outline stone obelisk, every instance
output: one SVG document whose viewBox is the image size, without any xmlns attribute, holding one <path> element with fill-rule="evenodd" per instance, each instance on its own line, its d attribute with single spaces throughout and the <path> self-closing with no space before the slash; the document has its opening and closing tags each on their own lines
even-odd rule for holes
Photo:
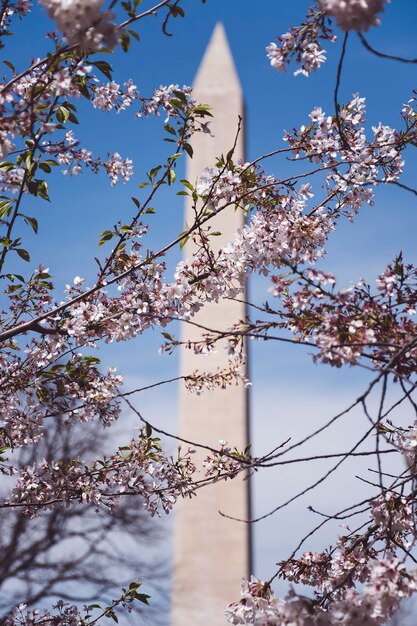
<svg viewBox="0 0 417 626">
<path fill-rule="evenodd" d="M 239 597 L 241 578 L 250 574 L 250 528 L 247 524 L 231 521 L 220 516 L 219 511 L 244 519 L 250 515 L 249 481 L 240 476 L 232 480 L 223 481 L 199 490 L 196 498 L 177 503 L 175 522 L 173 569 L 172 612 L 172 626 L 218 626 L 226 624 L 223 612 L 226 605 Z M 243 118 L 244 109 L 242 91 L 223 26 L 217 23 L 195 79 L 193 93 L 198 102 L 211 104 L 214 117 L 211 126 L 212 136 L 200 132 L 193 137 L 194 158 L 188 160 L 186 177 L 193 185 L 206 167 L 214 167 L 216 160 L 221 154 L 226 155 L 235 142 L 239 116 Z M 183 387 L 180 392 L 180 437 L 218 448 L 220 439 L 228 440 L 229 444 L 243 450 L 248 443 L 248 418 L 247 391 L 243 384 L 221 390 L 207 391 L 200 395 L 190 394 Z M 245 318 L 245 307 L 243 303 L 224 299 L 203 307 L 192 320 L 208 328 L 224 329 Z M 213 372 L 227 366 L 227 351 L 219 344 L 216 352 L 205 358 L 185 349 L 181 352 L 181 374 L 190 374 L 196 370 Z M 212 230 L 220 231 L 223 235 L 212 238 L 217 247 L 228 243 L 244 222 L 243 212 L 230 207 L 216 217 Z M 182 339 L 197 339 L 204 331 L 183 322 Z M 243 129 L 238 137 L 233 160 L 244 159 Z M 193 214 L 189 202 L 186 207 L 186 223 L 193 224 Z M 190 258 L 193 253 L 192 243 L 185 246 L 185 257 Z M 200 460 L 206 455 L 197 453 Z"/>
</svg>

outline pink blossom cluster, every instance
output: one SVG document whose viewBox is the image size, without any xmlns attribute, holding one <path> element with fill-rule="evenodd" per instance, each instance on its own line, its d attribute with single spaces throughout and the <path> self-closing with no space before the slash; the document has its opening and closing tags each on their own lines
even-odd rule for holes
<svg viewBox="0 0 417 626">
<path fill-rule="evenodd" d="M 92 103 L 95 109 L 99 109 L 105 111 L 111 111 L 114 107 L 119 112 L 127 108 L 132 105 L 133 101 L 139 99 L 139 92 L 136 86 L 130 78 L 129 80 L 124 83 L 124 89 L 121 89 L 120 85 L 114 81 L 109 82 L 105 84 L 101 84 L 93 87 L 93 94 Z"/>
<path fill-rule="evenodd" d="M 292 590 L 284 600 L 275 596 L 267 583 L 262 583 L 253 577 L 242 584 L 241 600 L 229 606 L 225 611 L 228 622 L 234 624 L 264 626 L 340 626 L 356 624 L 367 624 L 367 626 L 380 626 L 396 612 L 402 599 L 409 597 L 417 590 L 417 572 L 407 571 L 402 563 L 391 554 L 387 554 L 385 558 L 370 560 L 369 570 L 362 588 L 360 591 L 352 587 L 341 594 L 337 592 L 327 594 L 326 599 L 320 598 L 316 600 L 300 595 Z"/>
<path fill-rule="evenodd" d="M 280 71 L 285 71 L 292 60 L 301 65 L 299 69 L 294 72 L 294 75 L 303 75 L 308 77 L 310 73 L 317 70 L 326 60 L 326 53 L 319 40 L 326 40 L 334 42 L 336 37 L 326 23 L 322 13 L 314 8 L 308 10 L 307 19 L 299 27 L 293 27 L 287 32 L 277 38 L 277 43 L 273 42 L 267 46 L 266 51 L 272 67 Z"/>
<path fill-rule="evenodd" d="M 338 117 L 326 115 L 321 108 L 316 108 L 310 113 L 311 123 L 284 136 L 296 158 L 306 157 L 314 163 L 323 165 L 329 171 L 327 178 L 329 194 L 336 193 L 344 194 L 339 206 L 345 208 L 350 207 L 355 213 L 363 202 L 372 203 L 373 189 L 380 181 L 389 182 L 397 181 L 402 172 L 404 163 L 402 157 L 403 143 L 399 133 L 387 126 L 381 124 L 372 128 L 373 138 L 368 142 L 363 126 L 365 119 L 365 100 L 356 95 L 343 107 Z M 413 141 L 414 129 L 410 130 L 404 139 Z"/>
<path fill-rule="evenodd" d="M 138 271 L 120 281 L 121 296 L 111 298 L 103 291 L 71 309 L 65 323 L 68 332 L 78 337 L 105 338 L 109 341 L 128 337 L 173 316 L 192 317 L 205 302 L 216 301 L 222 297 L 235 297 L 241 292 L 245 275 L 249 272 L 269 273 L 269 269 L 315 263 L 319 259 L 339 212 L 348 209 L 356 211 L 364 199 L 370 201 L 369 183 L 378 184 L 381 168 L 387 179 L 398 178 L 402 165 L 400 153 L 396 147 L 396 135 L 381 126 L 375 129 L 375 139 L 368 145 L 363 132 L 364 110 L 363 98 L 355 97 L 345 108 L 342 116 L 345 132 L 353 151 L 343 148 L 335 121 L 319 110 L 312 111 L 312 125 L 286 137 L 293 152 L 298 156 L 305 154 L 313 161 L 330 169 L 328 176 L 328 197 L 343 191 L 343 202 L 338 203 L 336 212 L 320 208 L 306 215 L 305 208 L 312 195 L 311 186 L 304 184 L 293 192 L 276 180 L 245 164 L 228 168 L 207 170 L 197 183 L 197 190 L 206 206 L 217 212 L 226 210 L 229 205 L 241 204 L 241 210 L 258 209 L 230 244 L 214 255 L 207 245 L 199 245 L 199 250 L 191 262 L 183 261 L 178 264 L 174 283 L 164 283 L 162 279 L 163 265 L 147 264 L 146 271 L 139 270 L 141 259 L 137 242 L 130 255 L 124 250 L 124 269 L 138 267 Z M 336 365 L 357 360 L 364 348 L 376 342 L 376 325 L 368 326 L 362 312 L 360 317 L 347 312 L 346 308 L 354 309 L 359 298 L 363 300 L 362 285 L 331 295 L 331 303 L 319 280 L 312 291 L 306 286 L 284 302 L 293 319 L 291 328 L 297 333 L 304 332 L 297 320 L 302 311 L 312 307 L 326 307 L 326 317 L 320 313 L 320 328 L 309 323 L 309 336 L 314 329 L 314 343 L 320 348 L 323 359 Z M 341 347 L 341 311 L 351 340 Z M 209 232 L 200 227 L 192 237 L 208 238 Z M 281 290 L 281 278 L 274 276 L 274 293 L 279 294 Z M 115 316 L 115 310 L 123 310 L 122 314 Z"/>
<path fill-rule="evenodd" d="M 31 69 L 9 83 L 5 83 L 0 86 L 0 112 L 2 120 L 2 127 L 0 133 L 0 158 L 5 159 L 13 149 L 18 151 L 18 157 L 0 170 L 0 187 L 4 192 L 17 191 L 24 176 L 25 169 L 22 161 L 19 157 L 19 152 L 24 151 L 27 146 L 22 144 L 21 137 L 29 136 L 33 137 L 41 152 L 50 150 L 51 155 L 53 143 L 44 139 L 45 135 L 49 135 L 55 132 L 60 126 L 56 116 L 60 109 L 61 103 L 68 97 L 75 98 L 80 95 L 79 82 L 89 68 L 81 61 L 77 61 L 71 69 L 65 60 L 57 66 L 54 72 L 48 72 L 48 65 L 37 60 Z M 33 113 L 29 110 L 27 105 L 28 101 L 32 101 Z M 40 82 L 43 89 L 37 89 Z M 73 104 L 71 110 L 76 110 Z M 26 186 L 23 191 L 27 193 Z"/>
<path fill-rule="evenodd" d="M 415 314 L 417 293 L 416 270 L 412 265 L 405 265 L 399 257 L 394 263 L 389 265 L 376 281 L 376 293 L 362 280 L 346 289 L 336 291 L 334 276 L 312 269 L 298 271 L 300 278 L 292 280 L 292 286 L 301 286 L 291 291 L 286 274 L 273 276 L 273 293 L 280 298 L 285 289 L 286 295 L 283 299 L 282 318 L 292 320 L 287 326 L 295 336 L 314 345 L 319 349 L 319 354 L 314 357 L 339 368 L 346 363 L 356 363 L 365 355 L 369 358 L 373 358 L 376 367 L 380 367 L 382 363 L 389 363 L 396 351 L 409 347 L 398 364 L 392 364 L 392 370 L 404 376 L 412 375 L 413 369 L 412 363 L 417 354 L 414 344 L 415 328 Z"/>
<path fill-rule="evenodd" d="M 158 439 L 153 439 L 142 430 L 139 436 L 110 457 L 95 461 L 87 467 L 78 459 L 61 460 L 53 462 L 42 461 L 36 465 L 26 467 L 22 470 L 17 484 L 12 490 L 10 504 L 22 506 L 25 514 L 31 516 L 38 514 L 42 508 L 50 508 L 60 504 L 70 505 L 72 502 L 91 503 L 98 507 L 102 504 L 112 507 L 116 505 L 119 497 L 125 494 L 135 494 L 140 496 L 144 507 L 152 516 L 159 513 L 160 508 L 168 514 L 179 497 L 191 496 L 193 492 L 193 478 L 196 468 L 192 460 L 193 451 L 189 449 L 184 452 L 179 448 L 176 458 L 167 457 L 160 447 Z"/>
<path fill-rule="evenodd" d="M 55 21 L 58 28 L 64 35 L 70 45 L 75 45 L 86 51 L 91 50 L 96 50 L 102 47 L 113 49 L 117 43 L 118 37 L 117 28 L 113 22 L 114 14 L 110 11 L 101 11 L 103 4 L 103 0 L 90 0 L 88 3 L 83 0 L 39 0 L 47 11 L 49 16 Z"/>
<path fill-rule="evenodd" d="M 240 357 L 233 359 L 229 359 L 228 368 L 219 369 L 214 372 L 200 372 L 197 370 L 191 374 L 186 376 L 184 381 L 187 391 L 199 395 L 206 391 L 211 391 L 215 389 L 224 389 L 232 385 L 242 384 L 247 387 L 251 385 L 246 374 L 246 365 L 244 359 Z M 199 354 L 197 347 L 194 343 L 194 351 Z"/>
<path fill-rule="evenodd" d="M 204 200 L 210 188 L 217 199 L 217 212 L 225 210 L 230 204 L 240 203 L 243 210 L 255 205 L 258 209 L 248 222 L 236 235 L 232 241 L 220 251 L 214 261 L 202 245 L 191 261 L 181 261 L 177 266 L 174 283 L 165 287 L 165 301 L 174 300 L 179 303 L 178 314 L 184 317 L 191 317 L 205 301 L 216 301 L 222 297 L 236 297 L 242 290 L 245 277 L 250 272 L 268 273 L 271 267 L 280 267 L 290 260 L 296 263 L 312 263 L 320 257 L 329 232 L 334 228 L 329 214 L 319 209 L 311 217 L 302 213 L 306 202 L 287 192 L 283 193 L 279 181 L 252 170 L 252 175 L 248 176 L 248 169 L 245 165 L 232 172 L 206 171 L 204 178 L 204 187 L 200 187 Z M 238 200 L 239 196 L 244 198 L 243 203 Z M 205 277 L 199 281 L 199 276 Z"/>
<path fill-rule="evenodd" d="M 5 159 L 10 152 L 14 149 L 14 145 L 10 137 L 7 132 L 1 131 L 0 132 L 0 159 Z"/>
<path fill-rule="evenodd" d="M 366 31 L 372 26 L 379 25 L 380 21 L 378 14 L 384 10 L 384 5 L 391 0 L 318 0 L 317 6 L 309 9 L 305 21 L 298 26 L 291 29 L 277 38 L 277 43 L 273 42 L 267 46 L 266 51 L 272 67 L 280 71 L 285 71 L 287 67 L 293 60 L 301 66 L 293 75 L 303 75 L 307 77 L 314 71 L 318 70 L 326 60 L 326 51 L 322 46 L 320 40 L 336 41 L 336 37 L 326 22 L 326 17 L 332 17 L 340 28 L 345 31 L 355 30 L 359 32 Z"/>
<path fill-rule="evenodd" d="M 124 341 L 141 333 L 145 330 L 156 325 L 166 325 L 163 319 L 172 317 L 175 310 L 172 302 L 165 299 L 162 289 L 162 277 L 163 265 L 157 263 L 134 273 L 130 271 L 126 278 L 119 283 L 119 295 L 112 296 L 104 291 L 95 294 L 70 308 L 68 313 L 63 321 L 63 328 L 79 342 L 94 342 L 98 339 L 104 339 L 108 342 L 115 341 Z M 130 269 L 136 265 L 137 253 L 135 247 L 131 255 L 124 253 L 123 264 L 125 268 Z M 118 255 L 116 255 L 115 266 L 119 266 Z"/>
<path fill-rule="evenodd" d="M 37 334 L 31 337 L 22 351 L 18 350 L 19 343 L 13 341 L 3 347 L 0 357 L 1 368 L 0 385 L 0 407 L 2 416 L 1 433 L 1 446 L 13 448 L 36 442 L 42 435 L 44 420 L 55 415 L 68 413 L 68 417 L 84 421 L 98 418 L 106 426 L 118 417 L 120 409 L 118 395 L 122 380 L 112 367 L 105 373 L 98 371 L 99 358 L 82 354 L 79 345 L 67 341 L 72 337 L 64 336 L 51 320 L 50 325 L 41 322 L 36 326 Z M 52 284 L 47 268 L 40 266 L 25 285 L 15 281 L 8 286 L 7 293 L 10 303 L 9 314 L 18 318 L 23 309 L 27 315 L 35 317 L 43 314 L 50 309 Z"/>
<path fill-rule="evenodd" d="M 133 174 L 133 163 L 131 159 L 127 158 L 123 159 L 120 154 L 116 152 L 108 159 L 103 163 L 106 171 L 110 178 L 112 186 L 116 185 L 120 177 L 124 183 L 128 182 Z"/>
<path fill-rule="evenodd" d="M 204 202 L 211 201 L 211 194 L 215 194 L 217 210 L 226 210 L 244 197 L 243 211 L 249 206 L 257 206 L 258 210 L 233 241 L 215 256 L 211 256 L 203 246 L 191 262 L 180 262 L 173 283 L 163 281 L 164 265 L 158 262 L 143 262 L 139 242 L 146 230 L 140 227 L 131 230 L 132 247 L 115 253 L 111 267 L 117 273 L 129 271 L 122 279 L 118 279 L 119 294 L 114 296 L 102 289 L 67 308 L 64 316 L 55 318 L 57 335 L 44 335 L 40 347 L 35 344 L 30 353 L 35 368 L 54 359 L 66 343 L 65 334 L 77 342 L 93 345 L 99 339 L 110 341 L 125 340 L 156 325 L 166 325 L 172 317 L 191 317 L 206 302 L 216 301 L 223 297 L 235 297 L 241 292 L 244 278 L 248 271 L 267 273 L 273 268 L 315 263 L 320 257 L 334 222 L 332 215 L 322 208 L 308 216 L 303 212 L 312 191 L 304 184 L 292 194 L 278 181 L 244 164 L 237 168 L 206 172 L 205 188 L 200 190 Z M 387 344 L 386 309 L 384 315 L 384 327 L 380 329 L 374 323 L 376 300 L 369 298 L 372 307 L 368 311 L 364 303 L 363 284 L 358 284 L 357 288 L 331 293 L 326 292 L 327 285 L 334 285 L 334 279 L 324 274 L 315 274 L 311 268 L 306 276 L 314 285 L 295 292 L 284 302 L 292 320 L 291 330 L 318 346 L 322 360 L 337 365 L 355 362 L 371 345 L 376 344 L 375 357 L 386 356 L 386 348 L 379 348 L 379 342 Z M 27 409 L 21 414 L 19 401 L 9 414 L 14 417 L 10 429 L 15 441 L 35 440 L 45 411 L 53 412 L 58 406 L 58 394 L 47 389 L 40 404 L 35 398 L 28 399 Z M 78 410 L 72 403 L 61 407 L 83 419 L 84 414 L 89 419 L 88 407 L 106 423 L 117 415 L 117 405 L 110 401 L 114 394 L 106 387 L 98 394 L 81 394 L 72 381 L 61 376 L 65 393 L 83 406 Z M 402 346 L 412 335 L 414 324 L 402 311 L 411 309 L 414 301 L 412 275 L 405 281 L 391 268 L 385 276 L 392 276 L 389 282 L 391 292 L 395 289 L 402 306 L 392 323 L 398 336 L 390 338 L 395 350 L 399 340 Z M 189 377 L 188 386 L 198 391 L 207 386 L 230 384 L 240 373 L 232 364 L 230 371 Z M 359 124 L 362 120 L 360 100 L 350 113 Z M 72 287 L 68 292 L 69 300 L 84 293 L 81 280 L 75 293 Z M 278 296 L 284 286 L 279 276 L 274 276 L 274 288 Z M 95 374 L 87 389 L 100 388 Z M 12 297 L 18 311 L 20 299 L 16 291 Z M 43 297 L 44 307 L 48 306 L 50 296 L 47 290 Z M 388 307 L 387 303 L 381 300 L 380 307 Z M 101 395 L 103 399 L 102 405 L 97 401 Z M 67 137 L 70 146 L 74 140 Z M 308 308 L 310 317 L 304 315 Z M 11 360 L 11 370 L 16 362 Z"/>
<path fill-rule="evenodd" d="M 414 539 L 413 535 L 414 531 L 413 507 L 411 498 L 391 491 L 390 490 L 372 502 L 371 514 L 375 522 L 378 526 L 378 532 L 387 533 L 388 537 L 395 539 L 396 542 L 408 547 L 413 543 Z"/>
<path fill-rule="evenodd" d="M 332 228 L 332 224 L 323 212 L 308 218 L 302 214 L 297 202 L 289 200 L 287 207 L 278 208 L 271 213 L 266 210 L 259 210 L 236 236 L 232 242 L 221 251 L 216 263 L 216 271 L 206 275 L 210 267 L 210 262 L 204 250 L 199 251 L 191 262 L 182 261 L 178 264 L 174 283 L 164 289 L 170 301 L 173 297 L 180 303 L 179 314 L 186 318 L 192 317 L 204 302 L 215 301 L 223 297 L 235 297 L 242 292 L 246 273 L 251 272 L 267 273 L 270 265 L 282 265 L 284 259 L 289 257 L 295 261 L 304 262 L 311 261 L 320 255 L 321 246 L 325 243 L 327 234 Z M 204 280 L 193 282 L 199 275 L 204 276 Z M 303 237 L 299 238 L 299 232 L 303 232 Z"/>
<path fill-rule="evenodd" d="M 27 73 L 14 83 L 12 88 L 4 92 L 0 90 L 0 112 L 2 121 L 0 135 L 0 154 L 2 159 L 5 159 L 10 152 L 15 149 L 15 138 L 21 135 L 28 135 L 31 129 L 31 117 L 27 107 L 27 98 L 39 81 L 43 79 L 45 70 L 45 66 L 41 65 L 32 71 Z M 50 94 L 46 88 L 40 97 L 43 106 L 47 105 L 50 101 Z M 40 114 L 39 121 L 39 128 L 45 127 L 45 117 Z M 9 172 L 1 173 L 3 176 Z"/>
<path fill-rule="evenodd" d="M 417 460 L 417 422 L 413 422 L 415 423 L 407 428 L 397 428 L 389 434 L 389 441 L 403 454 L 406 459 L 411 471 L 415 473 L 415 468 Z"/>
<path fill-rule="evenodd" d="M 364 550 L 360 547 L 353 548 L 349 545 L 346 547 L 339 541 L 339 550 L 334 554 L 325 552 L 321 553 L 306 552 L 298 559 L 293 559 L 280 563 L 280 573 L 283 578 L 290 581 L 318 588 L 321 592 L 328 593 L 335 587 L 340 594 L 353 586 L 355 579 L 362 583 L 369 573 L 369 559 L 375 555 L 375 551 L 370 549 Z"/>
<path fill-rule="evenodd" d="M 131 159 L 122 157 L 117 151 L 112 155 L 109 154 L 107 159 L 93 156 L 92 152 L 82 147 L 78 147 L 78 141 L 75 139 L 73 131 L 67 131 L 63 140 L 58 142 L 44 141 L 43 148 L 48 155 L 55 155 L 59 164 L 65 166 L 63 170 L 63 175 L 75 176 L 79 174 L 83 171 L 83 167 L 88 168 L 92 173 L 97 174 L 102 168 L 106 172 L 110 179 L 112 186 L 116 185 L 121 177 L 124 183 L 128 182 L 133 175 L 133 163 Z"/>
<path fill-rule="evenodd" d="M 241 172 L 249 164 L 244 164 L 240 167 L 240 171 L 223 170 L 212 168 L 206 168 L 202 175 L 197 179 L 196 190 L 200 197 L 207 200 L 207 207 L 212 210 L 216 210 L 222 201 L 228 203 L 235 202 L 239 195 L 239 191 L 242 187 Z"/>
<path fill-rule="evenodd" d="M 6 158 L 10 151 L 20 146 L 14 142 L 17 137 L 30 135 L 35 136 L 38 141 L 45 135 L 53 133 L 59 126 L 55 116 L 65 98 L 77 98 L 81 95 L 80 90 L 80 82 L 91 70 L 91 66 L 86 65 L 84 61 L 78 59 L 71 66 L 67 59 L 62 60 L 51 73 L 47 63 L 36 59 L 28 70 L 10 81 L 0 85 L 0 111 L 2 120 L 0 138 L 0 154 L 2 159 Z M 29 99 L 37 115 L 32 114 L 27 105 Z M 75 111 L 75 106 L 70 104 L 71 111 Z M 40 82 L 43 89 L 38 89 Z"/>
<path fill-rule="evenodd" d="M 119 112 L 131 106 L 135 100 L 141 103 L 141 109 L 135 116 L 140 117 L 151 115 L 159 115 L 162 109 L 169 117 L 180 118 L 182 114 L 187 117 L 187 132 L 183 134 L 183 142 L 187 140 L 192 133 L 203 129 L 204 124 L 197 121 L 198 116 L 192 115 L 192 111 L 197 102 L 191 97 L 191 88 L 186 86 L 180 89 L 178 85 L 172 85 L 154 90 L 154 95 L 150 98 L 140 97 L 139 91 L 130 79 L 125 82 L 122 89 L 118 83 L 111 81 L 105 84 L 97 84 L 96 78 L 88 83 L 91 90 L 91 100 L 94 108 L 109 112 L 113 109 Z M 56 156 L 58 163 L 65 166 L 63 173 L 67 175 L 74 176 L 82 172 L 84 166 L 97 174 L 102 167 L 109 176 L 113 187 L 120 178 L 125 182 L 129 181 L 133 173 L 133 165 L 131 159 L 123 158 L 116 152 L 106 160 L 99 157 L 94 158 L 91 152 L 83 147 L 79 147 L 72 130 L 68 130 L 63 140 L 58 141 L 42 140 L 42 149 L 50 156 Z M 75 78 L 65 78 L 70 75 L 68 68 L 63 68 L 60 73 L 56 73 L 50 89 L 50 94 L 80 96 L 80 88 Z M 10 135 L 4 132 L 3 149 L 5 155 L 14 147 Z M 80 65 L 75 73 L 80 76 L 91 71 L 91 67 Z M 172 105 L 171 101 L 179 97 L 183 99 L 184 111 Z M 42 127 L 42 132 L 52 132 L 56 126 L 51 124 L 49 128 Z M 13 170 L 5 172 L 4 177 L 10 180 Z"/>
<path fill-rule="evenodd" d="M 67 413 L 69 419 L 76 419 L 82 422 L 99 419 L 105 427 L 118 418 L 120 410 L 119 391 L 122 380 L 111 367 L 105 375 L 96 368 L 97 359 L 75 354 L 65 363 L 55 363 L 67 350 L 67 346 L 58 335 L 49 335 L 47 341 L 33 341 L 26 351 L 26 358 L 22 359 L 11 352 L 2 354 L 2 366 L 0 404 L 2 417 L 0 445 L 9 448 L 21 447 L 37 441 L 43 436 L 44 421 L 47 417 Z M 40 372 L 33 378 L 33 371 Z M 22 380 L 27 384 L 22 387 Z"/>
<path fill-rule="evenodd" d="M 355 30 L 359 32 L 366 31 L 372 26 L 376 26 L 380 24 L 380 19 L 378 14 L 384 10 L 384 5 L 391 0 L 319 0 L 319 4 L 322 11 L 335 19 L 337 25 L 344 31 Z"/>
<path fill-rule="evenodd" d="M 205 471 L 205 476 L 216 479 L 221 478 L 233 478 L 243 470 L 248 468 L 250 464 L 250 458 L 249 451 L 241 452 L 234 448 L 233 450 L 229 445 L 227 441 L 219 440 L 220 448 L 216 453 L 210 454 L 205 458 L 202 465 Z"/>
<path fill-rule="evenodd" d="M 27 605 L 23 604 L 18 606 L 4 618 L 4 626 L 83 626 L 85 622 L 82 615 L 76 606 L 59 601 L 52 606 L 53 613 L 47 610 L 42 611 L 38 609 L 28 610 Z"/>
<path fill-rule="evenodd" d="M 339 538 L 336 548 L 320 553 L 305 552 L 298 560 L 293 558 L 279 563 L 279 574 L 287 580 L 315 588 L 315 599 L 291 591 L 284 600 L 274 595 L 269 583 L 263 583 L 253 577 L 242 584 L 242 599 L 228 607 L 225 612 L 229 622 L 235 624 L 290 625 L 329 626 L 359 624 L 374 626 L 384 624 L 398 609 L 402 600 L 411 596 L 417 591 L 417 570 L 407 570 L 404 563 L 395 556 L 394 551 L 403 545 L 405 554 L 414 542 L 414 526 L 412 498 L 393 491 L 389 491 L 371 501 L 370 512 L 372 521 L 366 525 L 362 535 L 352 532 Z"/>
<path fill-rule="evenodd" d="M 407 132 L 414 129 L 416 124 L 415 122 L 417 110 L 417 98 L 414 94 L 408 101 L 404 103 L 401 112 L 401 114 L 406 123 Z"/>
<path fill-rule="evenodd" d="M 178 109 L 171 104 L 171 100 L 175 99 L 179 92 L 183 95 L 189 108 L 191 108 L 196 105 L 196 100 L 191 96 L 192 88 L 184 84 L 181 89 L 178 84 L 171 84 L 167 86 L 162 85 L 158 88 L 154 89 L 153 95 L 149 98 L 143 99 L 141 111 L 137 112 L 137 117 L 145 117 L 151 115 L 160 115 L 161 110 L 170 116 L 178 117 Z"/>
<path fill-rule="evenodd" d="M 17 0 L 14 2 L 9 2 L 5 5 L 1 15 L 0 28 L 3 32 L 7 32 L 7 30 L 11 24 L 14 16 L 24 17 L 30 10 L 32 6 L 32 2 L 28 0 Z M 0 42 L 0 47 L 3 47 L 3 42 Z"/>
<path fill-rule="evenodd" d="M 189 140 L 194 132 L 210 132 L 205 119 L 208 109 L 197 105 L 190 88 L 173 84 L 156 89 L 150 98 L 142 97 L 131 80 L 122 85 L 111 78 L 111 67 L 103 61 L 87 64 L 85 52 L 116 46 L 118 31 L 102 0 L 41 0 L 75 51 L 60 49 L 45 60 L 35 59 L 31 67 L 0 87 L 0 158 L 12 160 L 0 166 L 0 188 L 9 194 L 1 205 L 3 227 L 12 232 L 19 217 L 37 233 L 38 222 L 21 207 L 28 194 L 48 199 L 46 181 L 40 178 L 58 164 L 69 175 L 106 170 L 113 186 L 118 180 L 128 181 L 133 174 L 132 161 L 115 152 L 98 159 L 79 143 L 67 126 L 77 121 L 74 100 L 83 94 L 97 111 L 121 111 L 138 102 L 137 118 L 163 114 L 165 130 L 175 145 L 174 155 L 148 175 L 152 190 L 147 197 L 133 198 L 134 213 L 126 225 L 120 222 L 100 235 L 100 244 L 111 243 L 98 263 L 97 279 L 88 287 L 79 275 L 66 287 L 64 300 L 56 303 L 50 273 L 43 265 L 26 279 L 3 268 L 11 252 L 28 261 L 19 233 L 6 238 L 0 257 L 1 272 L 7 285 L 0 322 L 3 345 L 0 357 L 0 447 L 12 449 L 35 444 L 42 438 L 47 420 L 65 415 L 65 428 L 75 421 L 99 420 L 106 427 L 121 415 L 122 381 L 113 368 L 102 370 L 98 359 L 88 354 L 102 342 L 126 341 L 149 330 L 167 327 L 173 320 L 191 321 L 202 306 L 227 298 L 240 298 L 249 273 L 258 273 L 271 278 L 274 306 L 255 307 L 269 315 L 268 320 L 239 320 L 219 332 L 208 329 L 201 340 L 187 342 L 187 347 L 203 355 L 220 348 L 228 350 L 229 366 L 212 372 L 196 371 L 184 377 L 188 391 L 198 393 L 235 384 L 248 384 L 242 350 L 246 337 L 269 338 L 269 331 L 280 329 L 284 340 L 307 344 L 316 350 L 315 359 L 335 366 L 363 364 L 406 385 L 415 382 L 417 270 L 399 255 L 377 278 L 375 290 L 364 279 L 343 289 L 337 288 L 335 277 L 318 266 L 332 232 L 341 216 L 352 220 L 364 203 L 372 203 L 375 188 L 382 183 L 397 183 L 403 171 L 403 149 L 417 143 L 415 96 L 401 109 L 406 129 L 402 133 L 380 122 L 365 133 L 365 102 L 358 94 L 331 116 L 316 106 L 305 125 L 284 135 L 288 148 L 282 149 L 310 169 L 284 179 L 268 175 L 258 163 L 234 163 L 232 151 L 204 172 L 197 181 L 181 181 L 195 211 L 195 221 L 160 251 L 146 250 L 147 214 L 161 184 L 175 184 L 176 159 L 184 152 L 193 153 Z M 317 590 L 314 600 L 293 592 L 285 599 L 276 598 L 268 584 L 253 579 L 243 585 L 242 600 L 227 609 L 228 621 L 238 624 L 316 626 L 381 625 L 397 610 L 400 601 L 416 591 L 417 575 L 391 552 L 401 548 L 405 555 L 414 542 L 414 494 L 404 491 L 413 478 L 407 474 L 402 483 L 383 490 L 364 507 L 370 515 L 364 529 L 339 538 L 335 548 L 319 553 L 307 552 L 279 564 L 279 574 L 288 581 L 309 585 Z M 170 511 L 180 497 L 193 497 L 198 484 L 234 477 L 260 461 L 224 442 L 205 457 L 198 482 L 192 449 L 179 450 L 169 457 L 148 428 L 115 453 L 93 461 L 70 455 L 24 467 L 5 506 L 22 508 L 27 515 L 37 515 L 43 508 L 81 503 L 111 510 L 124 495 L 137 496 L 151 515 Z M 302 65 L 296 72 L 307 76 L 326 60 L 322 42 L 336 40 L 328 25 L 330 15 L 342 29 L 364 31 L 376 22 L 385 2 L 366 0 L 322 0 L 300 27 L 294 28 L 268 47 L 268 55 L 275 68 L 283 71 L 292 60 Z M 60 605 L 56 616 L 18 609 L 6 625 L 56 624 L 60 626 L 79 626 L 81 618 L 76 607 Z M 378 425 L 377 434 L 405 456 L 413 476 L 417 447 L 416 426 L 401 428 Z M 211 218 L 227 211 L 241 211 L 248 221 L 225 246 L 215 246 Z M 168 276 L 163 254 L 189 239 L 195 254 L 177 264 L 173 279 Z M 4 20 L 26 13 L 29 4 L 8 2 Z M 166 333 L 166 353 L 181 344 Z M 110 80 L 103 84 L 92 73 L 95 66 Z M 11 473 L 15 470 L 0 458 L 0 472 Z M 316 188 L 306 179 L 317 174 L 320 180 Z"/>
</svg>

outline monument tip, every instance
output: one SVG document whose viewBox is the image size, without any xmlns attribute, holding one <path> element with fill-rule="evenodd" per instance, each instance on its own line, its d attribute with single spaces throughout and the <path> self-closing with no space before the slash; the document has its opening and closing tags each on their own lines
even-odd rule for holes
<svg viewBox="0 0 417 626">
<path fill-rule="evenodd" d="M 240 82 L 223 23 L 219 21 L 216 23 L 194 81 L 194 88 L 200 93 L 209 93 L 215 91 L 229 92 L 234 91 L 241 94 L 242 90 Z"/>
</svg>

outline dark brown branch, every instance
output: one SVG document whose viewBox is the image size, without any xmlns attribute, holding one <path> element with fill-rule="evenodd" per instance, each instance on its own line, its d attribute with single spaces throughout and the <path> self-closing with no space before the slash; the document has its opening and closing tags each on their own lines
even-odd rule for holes
<svg viewBox="0 0 417 626">
<path fill-rule="evenodd" d="M 336 83 L 334 91 L 334 101 L 336 122 L 343 147 L 347 150 L 351 149 L 348 142 L 343 129 L 340 117 L 339 92 L 340 84 L 341 80 L 341 76 L 346 49 L 347 42 L 349 33 L 346 31 L 343 41 L 342 49 L 341 54 L 338 65 L 337 72 Z"/>
<path fill-rule="evenodd" d="M 373 54 L 381 58 L 392 60 L 404 63 L 408 63 L 415 64 L 417 63 L 417 58 L 407 58 L 399 56 L 387 54 L 377 50 L 370 45 L 362 33 L 357 33 L 360 40 L 364 47 Z"/>
</svg>

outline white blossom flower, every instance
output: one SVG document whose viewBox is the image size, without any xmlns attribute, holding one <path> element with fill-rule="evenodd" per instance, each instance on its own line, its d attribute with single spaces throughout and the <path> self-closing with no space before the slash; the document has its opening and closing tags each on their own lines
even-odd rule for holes
<svg viewBox="0 0 417 626">
<path fill-rule="evenodd" d="M 346 31 L 353 30 L 360 32 L 368 30 L 370 26 L 374 26 L 380 24 L 380 18 L 376 15 L 384 10 L 384 5 L 391 0 L 318 0 L 322 11 L 335 18 L 337 24 L 341 29 Z"/>
</svg>

